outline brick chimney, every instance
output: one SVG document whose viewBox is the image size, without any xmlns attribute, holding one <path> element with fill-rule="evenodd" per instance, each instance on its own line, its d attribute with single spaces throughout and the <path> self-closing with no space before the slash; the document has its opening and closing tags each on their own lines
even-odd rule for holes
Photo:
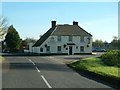
<svg viewBox="0 0 120 90">
<path fill-rule="evenodd" d="M 52 27 L 53 29 L 56 25 L 56 21 L 51 21 Z"/>
<path fill-rule="evenodd" d="M 73 25 L 78 25 L 78 22 L 74 21 L 73 20 Z"/>
</svg>

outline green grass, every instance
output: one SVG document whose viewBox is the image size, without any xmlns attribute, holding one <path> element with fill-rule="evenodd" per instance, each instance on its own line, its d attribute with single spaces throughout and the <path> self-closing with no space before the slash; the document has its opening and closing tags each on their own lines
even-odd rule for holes
<svg viewBox="0 0 120 90">
<path fill-rule="evenodd" d="M 69 65 L 73 67 L 73 68 L 86 70 L 92 72 L 93 72 L 100 75 L 105 76 L 107 76 L 115 78 L 120 79 L 120 75 L 118 75 L 118 69 L 120 69 L 120 68 L 112 66 L 108 66 L 103 63 L 100 58 L 95 58 L 91 57 L 91 58 L 82 59 L 82 60 L 74 62 L 73 62 Z"/>
</svg>

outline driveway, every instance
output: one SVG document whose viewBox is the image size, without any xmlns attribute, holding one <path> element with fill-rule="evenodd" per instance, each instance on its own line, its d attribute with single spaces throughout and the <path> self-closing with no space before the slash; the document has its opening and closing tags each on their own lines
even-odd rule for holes
<svg viewBox="0 0 120 90">
<path fill-rule="evenodd" d="M 56 61 L 58 62 L 65 63 L 69 63 L 71 61 L 84 59 L 83 58 L 95 57 L 99 57 L 103 54 L 105 53 L 103 52 L 95 52 L 91 55 L 59 55 L 53 56 L 49 56 L 49 58 L 51 58 Z"/>
</svg>

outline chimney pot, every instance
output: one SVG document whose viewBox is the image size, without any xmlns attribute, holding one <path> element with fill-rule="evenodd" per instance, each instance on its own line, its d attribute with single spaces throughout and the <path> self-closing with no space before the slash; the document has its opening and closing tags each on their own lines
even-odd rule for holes
<svg viewBox="0 0 120 90">
<path fill-rule="evenodd" d="M 73 20 L 73 25 L 78 25 L 78 22 L 74 21 Z"/>
<path fill-rule="evenodd" d="M 52 23 L 52 28 L 56 26 L 56 21 L 55 21 L 50 22 Z"/>
</svg>

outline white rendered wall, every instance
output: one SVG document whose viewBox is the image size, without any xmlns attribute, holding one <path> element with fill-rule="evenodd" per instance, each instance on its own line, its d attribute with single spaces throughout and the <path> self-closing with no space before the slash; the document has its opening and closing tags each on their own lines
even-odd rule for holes
<svg viewBox="0 0 120 90">
<path fill-rule="evenodd" d="M 34 43 L 30 43 L 28 44 L 29 46 L 29 52 L 33 52 L 32 48 L 33 44 Z"/>
<path fill-rule="evenodd" d="M 57 46 L 61 46 L 62 51 L 60 52 L 63 53 L 68 53 L 68 50 L 65 49 L 69 47 L 68 46 L 65 48 L 64 49 L 64 44 L 71 43 L 75 43 L 75 45 L 73 45 L 73 49 L 74 53 L 92 53 L 92 37 L 88 37 L 90 38 L 90 42 L 89 47 L 87 47 L 88 43 L 88 38 L 87 40 L 88 36 L 85 36 L 84 38 L 84 42 L 81 42 L 80 37 L 81 36 L 73 36 L 73 41 L 71 42 L 67 41 L 69 40 L 69 36 L 61 36 L 61 41 L 57 41 L 57 36 L 51 36 L 43 43 L 42 44 L 40 47 L 33 47 L 33 52 L 36 53 L 46 53 L 46 49 L 45 44 L 47 44 L 47 46 L 50 46 L 50 53 L 58 53 L 57 48 Z M 80 52 L 80 46 L 84 46 L 84 52 Z M 42 47 L 43 48 L 43 52 L 40 52 L 40 48 Z M 53 38 L 55 39 L 51 39 L 51 37 Z M 76 48 L 77 47 L 79 48 Z"/>
</svg>

